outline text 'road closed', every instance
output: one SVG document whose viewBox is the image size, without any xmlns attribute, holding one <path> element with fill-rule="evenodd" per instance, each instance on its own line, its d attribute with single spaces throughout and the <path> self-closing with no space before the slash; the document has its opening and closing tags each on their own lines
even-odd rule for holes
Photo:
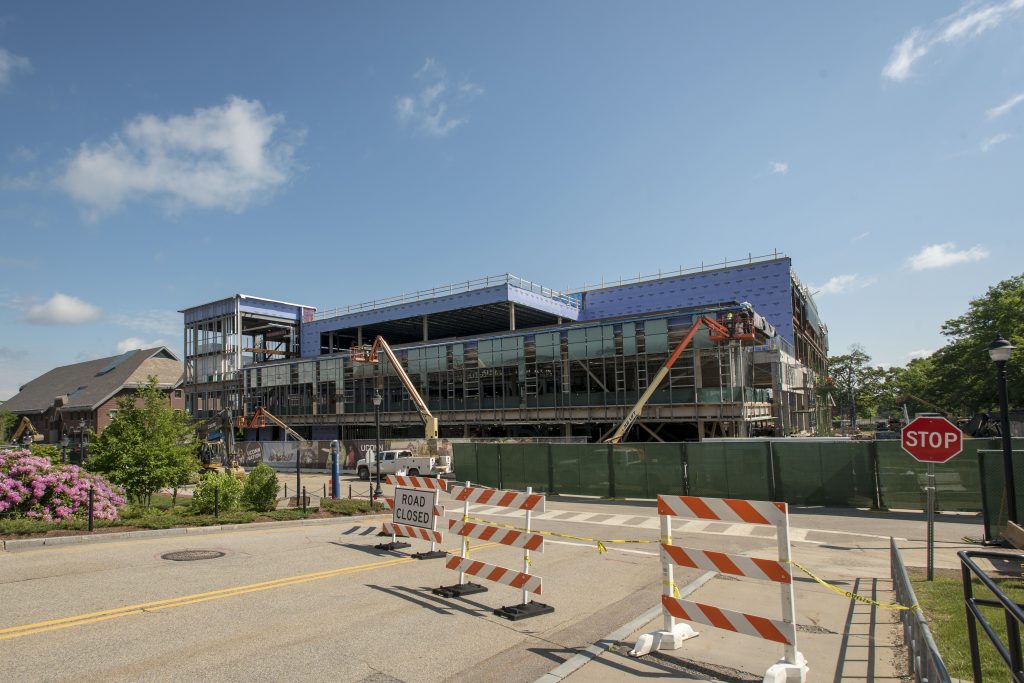
<svg viewBox="0 0 1024 683">
<path fill-rule="evenodd" d="M 436 500 L 436 491 L 429 491 L 401 488 L 395 488 L 393 522 L 397 524 L 404 524 L 429 529 L 434 528 L 434 515 Z"/>
</svg>

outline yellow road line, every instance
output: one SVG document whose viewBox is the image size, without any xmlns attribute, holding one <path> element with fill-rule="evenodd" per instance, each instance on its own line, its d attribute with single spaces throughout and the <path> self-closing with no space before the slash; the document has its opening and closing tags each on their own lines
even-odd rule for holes
<svg viewBox="0 0 1024 683">
<path fill-rule="evenodd" d="M 74 544 L 66 546 L 43 548 L 32 550 L 12 550 L 5 553 L 0 552 L 0 557 L 9 556 L 11 557 L 44 553 L 67 552 L 102 549 L 132 545 L 165 543 L 186 539 L 212 538 L 225 536 L 240 537 L 256 534 L 269 534 L 294 532 L 297 528 L 310 526 L 314 528 L 331 527 L 332 522 L 319 525 L 304 525 L 298 524 L 286 527 L 276 527 L 268 529 L 257 529 L 241 531 L 225 531 L 205 533 L 180 534 L 150 538 L 141 538 L 118 541 L 84 543 Z M 364 524 L 362 526 L 375 526 L 375 524 Z"/>
<path fill-rule="evenodd" d="M 39 633 L 86 625 L 141 613 L 183 606 L 303 583 L 402 564 L 417 561 L 411 557 L 401 557 L 376 562 L 288 577 L 201 593 L 154 601 L 67 617 L 54 619 L 0 629 L 0 641 Z M 474 550 L 496 545 L 494 542 L 473 546 Z"/>
</svg>

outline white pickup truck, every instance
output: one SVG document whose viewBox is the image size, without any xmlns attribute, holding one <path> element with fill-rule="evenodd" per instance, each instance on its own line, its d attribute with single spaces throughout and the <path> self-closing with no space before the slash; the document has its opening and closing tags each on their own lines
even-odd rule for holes
<svg viewBox="0 0 1024 683">
<path fill-rule="evenodd" d="M 411 476 L 439 476 L 450 471 L 450 458 L 446 457 L 441 458 L 430 456 L 414 456 L 409 450 L 386 450 L 381 452 L 380 469 L 381 475 L 394 474 L 403 474 Z M 376 472 L 376 462 L 373 451 L 368 451 L 367 456 L 357 462 L 357 472 L 360 479 L 364 481 L 369 480 Z"/>
</svg>

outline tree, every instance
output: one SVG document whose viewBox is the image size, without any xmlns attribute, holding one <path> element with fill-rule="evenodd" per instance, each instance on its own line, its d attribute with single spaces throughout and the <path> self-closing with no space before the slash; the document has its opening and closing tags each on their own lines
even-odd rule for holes
<svg viewBox="0 0 1024 683">
<path fill-rule="evenodd" d="M 15 428 L 18 422 L 18 419 L 16 415 L 8 412 L 0 412 L 0 443 L 7 443 Z"/>
<path fill-rule="evenodd" d="M 149 505 L 152 494 L 163 488 L 181 486 L 192 472 L 199 471 L 199 462 L 196 456 L 198 445 L 194 428 L 186 414 L 172 409 L 163 391 L 158 388 L 156 377 L 150 376 L 147 384 L 132 394 L 123 396 L 117 400 L 117 412 L 111 424 L 99 435 L 91 434 L 89 469 L 103 473 L 113 482 L 123 487 L 133 503 Z"/>
<path fill-rule="evenodd" d="M 829 357 L 828 374 L 816 387 L 819 400 L 828 402 L 829 396 L 836 406 L 835 415 L 842 420 L 849 420 L 851 412 L 855 411 L 858 418 L 869 418 L 874 416 L 878 407 L 887 370 L 870 365 L 871 358 L 860 345 L 852 345 L 848 354 Z"/>
</svg>

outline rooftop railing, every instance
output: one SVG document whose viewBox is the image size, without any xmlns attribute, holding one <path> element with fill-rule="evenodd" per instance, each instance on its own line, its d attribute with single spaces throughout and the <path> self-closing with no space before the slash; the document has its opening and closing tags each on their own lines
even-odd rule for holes
<svg viewBox="0 0 1024 683">
<path fill-rule="evenodd" d="M 578 293 L 589 290 L 633 284 L 689 274 L 723 269 L 729 267 L 775 260 L 786 257 L 783 253 L 773 249 L 772 253 L 756 256 L 749 253 L 747 257 L 733 260 L 725 259 L 720 262 L 705 263 L 703 260 L 700 265 L 686 268 L 681 267 L 671 270 L 660 270 L 656 273 L 646 274 L 639 274 L 634 277 L 621 278 L 613 281 L 606 281 L 602 278 L 600 282 L 588 283 L 584 282 L 581 288 L 573 290 L 567 290 L 567 294 Z"/>
<path fill-rule="evenodd" d="M 538 294 L 573 308 L 580 309 L 580 302 L 577 298 L 508 273 L 484 277 L 401 294 L 392 297 L 316 312 L 314 319 L 318 320 L 374 310 L 409 303 L 478 290 L 501 285 L 507 285 Z"/>
</svg>

